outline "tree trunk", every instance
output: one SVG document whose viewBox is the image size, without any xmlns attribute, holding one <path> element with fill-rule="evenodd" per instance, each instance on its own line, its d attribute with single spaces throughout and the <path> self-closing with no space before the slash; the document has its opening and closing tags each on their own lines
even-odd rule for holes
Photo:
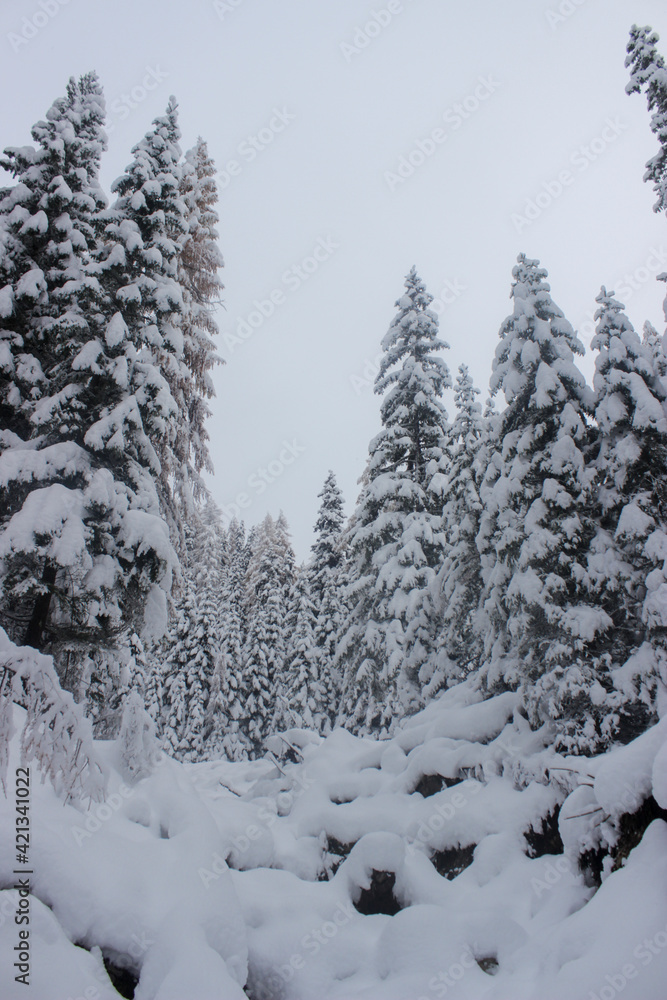
<svg viewBox="0 0 667 1000">
<path fill-rule="evenodd" d="M 36 598 L 31 617 L 25 633 L 24 644 L 31 646 L 41 651 L 44 643 L 44 632 L 47 622 L 51 603 L 52 589 L 56 579 L 56 566 L 47 562 L 44 568 L 41 583 L 47 589 Z"/>
</svg>

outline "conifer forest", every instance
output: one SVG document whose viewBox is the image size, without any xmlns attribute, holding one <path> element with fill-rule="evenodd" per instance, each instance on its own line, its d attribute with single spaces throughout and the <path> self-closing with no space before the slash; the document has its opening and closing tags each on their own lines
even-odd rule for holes
<svg viewBox="0 0 667 1000">
<path fill-rule="evenodd" d="M 150 17 L 170 37 L 195 14 L 144 1 L 123 29 L 66 0 L 42 0 L 7 13 L 6 55 L 16 59 L 15 85 L 42 109 L 35 124 L 3 121 L 0 209 L 0 994 L 8 1000 L 438 1000 L 666 1000 L 667 984 L 667 315 L 641 315 L 642 274 L 667 283 L 667 254 L 652 245 L 650 262 L 622 280 L 621 220 L 667 227 L 667 45 L 652 26 L 627 25 L 620 45 L 599 48 L 621 117 L 599 105 L 594 83 L 572 106 L 541 75 L 569 73 L 530 54 L 543 117 L 510 79 L 476 60 L 473 11 L 435 14 L 431 0 L 348 5 L 343 34 L 332 5 L 282 4 L 283 16 L 331 18 L 329 48 L 280 50 L 284 39 L 261 38 L 267 0 L 203 1 L 199 32 L 228 32 L 228 58 L 250 59 L 253 36 L 267 56 L 233 93 L 207 94 L 209 48 L 184 48 L 182 69 L 148 54 Z M 464 127 L 480 144 L 466 162 L 454 202 L 486 170 L 475 223 L 452 216 L 452 233 L 474 225 L 494 246 L 492 201 L 519 165 L 514 143 L 543 143 L 542 181 L 524 187 L 508 222 L 514 253 L 490 251 L 464 279 L 432 285 L 431 243 L 419 242 L 434 220 L 400 215 L 421 183 L 447 184 L 447 162 Z M 307 170 L 279 158 L 314 98 L 301 78 L 302 110 L 274 96 L 267 120 L 236 147 L 223 110 L 277 73 L 328 72 L 328 58 L 352 81 L 350 103 L 376 101 L 371 118 L 327 123 L 361 142 L 358 160 L 328 164 L 311 135 Z M 390 228 L 373 234 L 371 204 L 352 203 L 339 228 L 319 229 L 272 290 L 262 268 L 275 232 L 259 213 L 235 229 L 233 212 L 266 192 L 291 213 L 294 184 L 313 218 L 366 167 L 375 120 L 391 110 L 409 130 L 383 151 L 376 178 Z M 428 27 L 459 16 L 473 34 L 449 39 L 460 54 L 458 90 L 436 128 L 420 115 L 408 78 L 422 58 L 409 19 L 419 23 L 427 72 L 435 72 Z M 50 54 L 71 30 L 69 51 L 105 60 L 105 31 L 116 60 L 152 60 L 138 83 L 119 96 L 93 68 L 63 77 L 61 91 L 49 92 Z M 594 0 L 563 0 L 541 10 L 539 31 L 577 62 L 604 15 Z M 597 224 L 596 183 L 609 224 L 595 233 L 608 283 L 587 288 L 589 317 L 568 315 L 573 283 L 589 272 L 562 264 Z M 577 151 L 549 149 L 550 123 L 587 108 L 605 127 Z M 603 167 L 577 209 L 580 233 L 558 224 L 556 214 L 622 147 L 625 173 L 608 187 Z M 364 238 L 358 266 L 343 271 L 339 234 L 352 219 Z M 388 259 L 390 297 L 367 306 L 388 321 L 369 331 L 363 310 Z M 510 0 L 500 17 L 520 52 L 527 0 Z M 383 47 L 395 46 L 385 78 L 406 73 L 386 103 L 377 86 Z M 246 308 L 225 312 L 256 256 L 257 276 Z M 170 97 L 170 76 L 198 80 L 202 103 Z M 498 91 L 513 109 L 514 134 L 493 125 Z M 298 397 L 302 415 L 296 437 L 285 422 Z M 280 340 L 270 329 L 298 301 Z M 627 118 L 643 138 L 623 147 Z M 404 246 L 385 237 L 401 219 Z M 340 370 L 348 392 L 345 404 L 333 384 Z M 224 447 L 244 457 L 219 463 Z M 324 191 L 336 173 L 342 190 Z"/>
</svg>

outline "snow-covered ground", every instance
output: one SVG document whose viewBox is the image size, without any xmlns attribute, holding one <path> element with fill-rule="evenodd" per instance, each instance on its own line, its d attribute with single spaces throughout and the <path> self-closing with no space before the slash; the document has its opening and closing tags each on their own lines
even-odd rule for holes
<svg viewBox="0 0 667 1000">
<path fill-rule="evenodd" d="M 271 738 L 268 758 L 248 763 L 219 761 L 182 765 L 160 754 L 150 775 L 133 783 L 125 771 L 116 742 L 95 743 L 100 758 L 110 772 L 106 801 L 87 810 L 63 802 L 34 772 L 31 803 L 30 989 L 5 977 L 2 998 L 109 1000 L 117 995 L 102 960 L 129 971 L 137 1000 L 312 1000 L 529 1000 L 663 1000 L 667 994 L 667 822 L 667 718 L 630 744 L 596 758 L 559 757 L 548 749 L 553 736 L 546 728 L 532 733 L 509 693 L 484 701 L 465 683 L 449 691 L 386 740 L 359 739 L 340 729 L 324 740 L 301 729 Z M 10 970 L 18 940 L 12 785 L 0 803 L 0 963 Z M 9 774 L 19 763 L 16 739 Z"/>
</svg>

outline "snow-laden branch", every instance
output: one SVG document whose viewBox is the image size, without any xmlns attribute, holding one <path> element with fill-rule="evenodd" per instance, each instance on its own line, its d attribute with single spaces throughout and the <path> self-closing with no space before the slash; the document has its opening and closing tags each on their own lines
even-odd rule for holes
<svg viewBox="0 0 667 1000">
<path fill-rule="evenodd" d="M 44 777 L 48 776 L 57 792 L 67 800 L 103 800 L 107 774 L 95 755 L 91 725 L 70 693 L 62 690 L 51 658 L 28 646 L 16 646 L 0 627 L 0 780 L 6 795 L 6 778 L 9 756 L 9 742 L 14 732 L 13 719 L 13 705 L 20 704 L 26 712 L 21 739 L 22 758 L 25 762 L 36 761 Z"/>
</svg>

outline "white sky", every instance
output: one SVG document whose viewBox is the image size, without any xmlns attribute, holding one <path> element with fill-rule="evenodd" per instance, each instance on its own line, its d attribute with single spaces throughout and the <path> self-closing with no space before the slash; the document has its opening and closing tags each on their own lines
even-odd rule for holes
<svg viewBox="0 0 667 1000">
<path fill-rule="evenodd" d="M 647 317 L 662 331 L 663 287 L 653 276 L 667 267 L 667 219 L 652 214 L 653 190 L 642 182 L 645 161 L 656 151 L 644 97 L 626 97 L 625 47 L 631 23 L 650 24 L 665 38 L 661 50 L 667 58 L 667 11 L 660 0 L 375 0 L 218 0 L 146 0 L 1 0 L 0 15 L 1 146 L 29 143 L 29 128 L 64 90 L 68 77 L 95 68 L 103 81 L 113 126 L 102 178 L 107 188 L 130 160 L 130 151 L 174 92 L 180 103 L 184 150 L 202 134 L 220 170 L 236 160 L 236 173 L 222 178 L 219 209 L 226 310 L 219 316 L 226 365 L 218 370 L 210 431 L 216 474 L 209 484 L 217 503 L 228 508 L 244 493 L 247 525 L 284 508 L 299 558 L 307 556 L 322 483 L 329 467 L 335 471 L 351 511 L 370 439 L 379 429 L 379 399 L 371 392 L 372 366 L 408 270 L 415 263 L 430 292 L 441 299 L 441 329 L 452 374 L 466 362 L 485 397 L 499 326 L 509 310 L 510 273 L 519 251 L 540 259 L 549 272 L 553 296 L 589 347 L 594 300 L 602 283 L 615 289 L 639 331 Z M 441 141 L 404 182 L 386 179 L 436 128 Z M 245 341 L 234 345 L 238 324 L 273 293 L 278 304 Z M 541 191 L 543 210 L 529 225 L 514 220 Z M 316 269 L 302 281 L 295 270 L 322 240 Z M 550 198 L 544 191 L 563 171 L 570 171 L 559 196 Z M 276 478 L 268 485 L 256 471 L 269 465 Z M 373 20 L 373 11 L 381 13 L 366 35 L 355 33 Z M 593 362 L 589 354 L 580 364 L 590 377 Z M 260 136 L 253 159 L 247 137 Z M 465 121 L 455 108 L 467 100 Z"/>
</svg>

